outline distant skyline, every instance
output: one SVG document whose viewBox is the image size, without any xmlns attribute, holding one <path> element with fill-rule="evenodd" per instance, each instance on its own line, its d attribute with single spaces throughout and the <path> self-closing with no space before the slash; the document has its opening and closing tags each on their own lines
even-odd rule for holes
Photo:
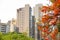
<svg viewBox="0 0 60 40">
<path fill-rule="evenodd" d="M 29 4 L 32 8 L 37 4 L 41 4 L 39 3 L 45 4 L 43 5 L 49 4 L 49 0 L 0 0 L 0 18 L 2 22 L 7 22 L 7 21 L 12 19 L 13 18 L 17 19 L 16 18 L 16 14 L 17 12 L 16 11 L 17 9 L 25 6 L 25 4 Z"/>
</svg>

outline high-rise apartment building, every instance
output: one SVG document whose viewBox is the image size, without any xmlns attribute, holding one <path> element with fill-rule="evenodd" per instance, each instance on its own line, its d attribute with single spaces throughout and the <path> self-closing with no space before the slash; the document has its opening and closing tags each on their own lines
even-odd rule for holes
<svg viewBox="0 0 60 40">
<path fill-rule="evenodd" d="M 32 16 L 32 26 L 31 30 L 32 38 L 35 38 L 35 16 Z"/>
<path fill-rule="evenodd" d="M 37 28 L 37 23 L 40 19 L 41 21 L 42 15 L 41 10 L 42 4 L 38 4 L 33 8 L 33 12 L 35 17 L 35 40 L 40 40 L 40 37 L 39 32 Z"/>
<path fill-rule="evenodd" d="M 25 7 L 17 9 L 17 28 L 18 28 L 20 33 L 25 33 L 29 36 L 31 32 L 30 33 L 31 21 L 31 7 L 27 4 L 26 3 Z"/>
<path fill-rule="evenodd" d="M 6 32 L 15 32 L 16 30 L 16 20 L 13 18 L 12 20 L 8 21 L 7 25 L 7 29 L 8 31 Z"/>
</svg>

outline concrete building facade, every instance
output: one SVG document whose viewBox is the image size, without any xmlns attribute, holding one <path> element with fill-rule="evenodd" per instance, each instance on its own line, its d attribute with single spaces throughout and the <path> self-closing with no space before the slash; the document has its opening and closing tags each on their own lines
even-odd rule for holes
<svg viewBox="0 0 60 40">
<path fill-rule="evenodd" d="M 7 32 L 6 28 L 7 30 L 7 24 L 6 23 L 2 23 L 0 19 L 0 32 L 4 33 L 8 33 Z"/>
<path fill-rule="evenodd" d="M 5 33 L 6 33 L 6 29 L 7 25 L 4 23 L 0 23 L 0 32 Z"/>
<path fill-rule="evenodd" d="M 31 7 L 27 4 L 26 3 L 25 7 L 17 9 L 17 26 L 19 30 L 20 33 L 26 33 L 29 37 L 30 35 L 31 31 L 30 33 L 31 21 Z"/>
<path fill-rule="evenodd" d="M 6 23 L 1 23 L 0 21 L 0 32 L 5 33 L 11 32 L 15 32 L 16 30 L 16 21 L 17 20 L 13 19 L 11 20 Z"/>
<path fill-rule="evenodd" d="M 7 25 L 7 29 L 8 31 L 6 32 L 15 32 L 16 30 L 16 20 L 13 18 L 12 20 L 8 21 Z"/>
<path fill-rule="evenodd" d="M 35 16 L 32 16 L 32 29 L 31 27 L 32 38 L 35 38 Z"/>
<path fill-rule="evenodd" d="M 41 10 L 42 6 L 42 4 L 35 4 L 37 5 L 33 8 L 33 12 L 35 17 L 35 40 L 40 40 L 40 37 L 39 32 L 37 26 L 37 22 L 41 20 L 42 16 Z"/>
</svg>

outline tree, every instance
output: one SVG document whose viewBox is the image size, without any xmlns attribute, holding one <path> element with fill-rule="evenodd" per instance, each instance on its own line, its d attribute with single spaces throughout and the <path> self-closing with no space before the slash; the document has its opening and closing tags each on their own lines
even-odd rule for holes
<svg viewBox="0 0 60 40">
<path fill-rule="evenodd" d="M 0 40 L 2 40 L 2 33 L 0 31 Z"/>
<path fill-rule="evenodd" d="M 13 32 L 11 33 L 4 34 L 0 33 L 0 40 L 34 40 L 32 38 L 25 35 L 25 34 Z"/>
</svg>

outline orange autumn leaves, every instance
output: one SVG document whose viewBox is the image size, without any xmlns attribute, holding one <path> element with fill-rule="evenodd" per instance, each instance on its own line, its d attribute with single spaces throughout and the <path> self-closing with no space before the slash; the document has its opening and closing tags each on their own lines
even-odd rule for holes
<svg viewBox="0 0 60 40">
<path fill-rule="evenodd" d="M 49 16 L 48 15 L 44 15 L 42 18 L 42 22 L 48 22 Z"/>
<path fill-rule="evenodd" d="M 40 25 L 38 26 L 38 30 L 42 31 L 42 36 L 46 37 L 47 39 L 46 40 L 48 40 L 48 37 L 46 36 L 46 34 L 51 36 L 50 36 L 53 40 L 55 40 L 55 38 L 58 32 L 58 29 L 55 28 L 54 30 L 52 30 L 50 33 L 49 30 L 51 30 L 49 28 L 51 25 L 56 25 L 56 22 L 57 22 L 57 17 L 59 15 L 59 12 L 60 12 L 60 0 L 50 0 L 52 2 L 52 5 L 51 6 L 43 6 L 41 11 L 43 12 L 43 14 L 46 14 L 42 16 L 42 20 L 41 21 L 44 24 L 43 26 L 40 26 Z M 43 33 L 46 33 L 46 34 Z M 46 23 L 48 23 L 46 24 Z M 51 16 L 52 15 L 52 16 Z M 47 25 L 48 24 L 48 25 Z"/>
<path fill-rule="evenodd" d="M 49 23 L 49 25 L 55 25 L 56 23 L 56 19 L 52 19 Z"/>
<path fill-rule="evenodd" d="M 42 8 L 42 12 L 43 12 L 47 13 L 45 12 L 53 10 L 54 17 L 53 15 L 54 19 L 56 16 L 54 15 L 58 15 L 58 14 L 60 11 L 59 6 L 60 8 L 60 0 L 54 0 L 52 1 L 56 1 L 58 2 L 54 2 L 51 6 L 46 7 L 48 6 L 43 6 Z M 50 15 L 44 15 L 42 18 L 42 22 L 48 22 L 49 16 Z M 54 24 L 57 22 L 52 20 L 51 23 Z"/>
<path fill-rule="evenodd" d="M 57 0 L 50 0 L 51 2 L 55 2 Z"/>
<path fill-rule="evenodd" d="M 42 8 L 42 12 L 46 12 L 45 13 L 48 11 L 53 10 L 55 16 L 56 15 L 57 15 L 60 10 L 57 8 L 56 9 L 56 5 L 55 7 L 54 5 L 49 7 L 43 6 Z"/>
<path fill-rule="evenodd" d="M 54 9 L 60 6 L 60 2 L 55 2 L 57 3 L 53 3 L 51 7 L 52 8 Z"/>
<path fill-rule="evenodd" d="M 60 2 L 60 0 L 49 0 L 53 3 L 58 2 Z"/>
<path fill-rule="evenodd" d="M 44 28 L 42 26 L 38 25 L 38 30 L 42 30 Z M 47 26 L 45 26 L 45 30 L 43 30 L 44 32 L 47 31 L 49 27 Z"/>
<path fill-rule="evenodd" d="M 42 27 L 40 26 L 38 26 L 38 30 L 42 30 Z"/>
<path fill-rule="evenodd" d="M 49 1 L 54 1 L 51 6 L 43 6 L 42 8 L 42 12 L 46 12 L 45 13 L 48 11 L 53 10 L 54 11 L 54 15 L 57 15 L 60 10 L 59 7 L 60 9 L 60 0 L 51 0 Z"/>
<path fill-rule="evenodd" d="M 47 6 L 43 6 L 42 8 L 42 12 L 44 12 L 48 11 L 48 7 Z"/>
<path fill-rule="evenodd" d="M 54 15 L 56 15 L 60 12 L 59 11 L 58 9 L 54 9 L 53 13 L 54 11 Z"/>
<path fill-rule="evenodd" d="M 50 35 L 54 40 L 57 33 L 58 33 L 58 29 L 56 28 L 55 30 L 50 33 Z"/>
</svg>

